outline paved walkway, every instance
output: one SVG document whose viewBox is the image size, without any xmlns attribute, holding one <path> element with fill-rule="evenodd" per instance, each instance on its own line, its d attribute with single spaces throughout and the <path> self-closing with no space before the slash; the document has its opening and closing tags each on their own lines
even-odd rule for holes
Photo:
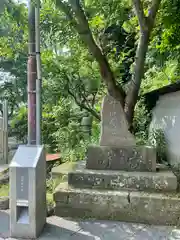
<svg viewBox="0 0 180 240">
<path fill-rule="evenodd" d="M 39 238 L 39 240 L 176 240 L 180 239 L 180 230 L 170 227 L 155 226 L 139 225 L 141 224 L 124 223 L 109 221 L 74 221 L 53 216 L 47 219 L 47 224 L 42 234 Z M 9 217 L 8 213 L 4 211 L 0 211 L 0 240 L 15 240 L 17 239 L 8 238 L 8 233 Z"/>
</svg>

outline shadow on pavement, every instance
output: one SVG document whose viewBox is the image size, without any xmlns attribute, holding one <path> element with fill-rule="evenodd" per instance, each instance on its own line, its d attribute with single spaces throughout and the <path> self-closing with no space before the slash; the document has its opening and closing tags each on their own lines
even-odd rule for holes
<svg viewBox="0 0 180 240">
<path fill-rule="evenodd" d="M 117 222 L 105 221 L 99 221 L 95 220 L 97 221 L 83 221 L 79 223 L 80 228 L 82 229 L 79 233 L 83 232 L 95 237 L 91 239 L 104 240 L 136 240 L 170 240 L 175 239 L 170 236 L 174 235 L 175 228 L 168 226 L 154 226 L 142 224 L 130 223 Z M 176 228 L 176 236 L 178 235 L 177 233 L 178 231 Z M 180 238 L 180 230 L 179 232 L 179 236 Z"/>
<path fill-rule="evenodd" d="M 98 240 L 102 238 L 94 238 L 94 236 L 89 236 L 84 234 L 80 232 L 80 230 L 76 232 L 72 230 L 67 229 L 63 227 L 57 226 L 53 224 L 46 224 L 46 226 L 43 232 L 39 238 L 37 239 L 40 240 L 74 240 Z"/>
<path fill-rule="evenodd" d="M 117 240 L 122 240 L 131 239 L 129 238 L 133 236 L 138 232 L 140 232 L 144 227 L 145 229 L 145 225 L 139 225 L 131 223 L 122 223 L 110 221 L 102 221 L 104 220 L 99 221 L 95 220 L 97 221 L 83 221 L 79 223 L 81 230 L 82 228 L 81 232 L 83 232 L 92 236 L 95 236 L 92 239 L 102 240 L 100 239 L 107 240 L 112 240 L 110 239 Z"/>
<path fill-rule="evenodd" d="M 41 235 L 38 240 L 96 240 L 134 240 L 160 240 L 164 239 L 168 240 L 173 239 L 180 239 L 180 230 L 172 227 L 154 226 L 149 226 L 141 224 L 129 223 L 118 222 L 108 221 L 98 221 L 88 220 L 80 221 L 70 220 L 54 216 L 47 218 L 47 223 Z M 0 211 L 0 238 L 9 238 L 9 215 L 7 211 Z"/>
</svg>

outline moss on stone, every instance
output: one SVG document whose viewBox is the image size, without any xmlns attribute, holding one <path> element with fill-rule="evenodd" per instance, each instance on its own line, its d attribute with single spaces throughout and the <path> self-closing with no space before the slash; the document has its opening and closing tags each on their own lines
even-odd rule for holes
<svg viewBox="0 0 180 240">
<path fill-rule="evenodd" d="M 4 197 L 9 196 L 9 184 L 3 184 L 5 185 L 1 185 L 0 188 L 0 197 Z"/>
<path fill-rule="evenodd" d="M 58 166 L 53 168 L 52 170 L 52 174 L 53 178 L 59 177 L 63 179 L 67 179 L 68 172 L 72 171 L 73 170 L 77 167 L 78 163 L 79 162 L 68 162 L 64 163 Z"/>
</svg>

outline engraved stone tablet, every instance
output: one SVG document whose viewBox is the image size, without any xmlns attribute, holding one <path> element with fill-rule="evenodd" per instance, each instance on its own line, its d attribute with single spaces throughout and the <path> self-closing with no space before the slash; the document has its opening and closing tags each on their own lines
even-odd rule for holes
<svg viewBox="0 0 180 240">
<path fill-rule="evenodd" d="M 28 172 L 28 168 L 17 168 L 16 171 L 16 193 L 17 199 L 24 200 L 28 200 L 28 189 L 29 183 Z"/>
<path fill-rule="evenodd" d="M 102 104 L 101 117 L 101 130 L 100 145 L 103 146 L 114 146 L 118 147 L 123 146 L 131 146 L 136 145 L 135 139 L 133 135 L 128 131 L 128 126 L 123 109 L 119 101 L 115 100 L 114 98 L 109 95 L 108 95 L 106 96 L 105 96 Z"/>
<path fill-rule="evenodd" d="M 101 170 L 111 170 L 134 171 L 140 171 L 155 172 L 156 170 L 156 149 L 152 147 L 146 146 L 132 146 L 120 147 L 104 146 L 90 145 L 88 148 L 87 152 L 86 163 L 86 168 L 88 169 Z"/>
<path fill-rule="evenodd" d="M 31 145 L 29 146 L 20 146 L 16 152 L 11 162 L 10 167 L 10 233 L 12 238 L 34 239 L 38 238 L 46 222 L 46 164 L 44 146 L 35 146 Z"/>
</svg>

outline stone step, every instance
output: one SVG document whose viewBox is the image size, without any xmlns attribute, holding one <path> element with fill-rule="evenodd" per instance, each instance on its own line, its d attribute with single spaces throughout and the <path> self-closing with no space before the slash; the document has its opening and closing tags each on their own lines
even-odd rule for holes
<svg viewBox="0 0 180 240">
<path fill-rule="evenodd" d="M 102 219 L 106 220 L 108 219 L 121 221 L 128 222 L 132 222 L 149 224 L 164 225 L 179 225 L 180 207 L 180 195 L 175 193 L 173 194 L 149 193 L 133 191 L 111 191 L 103 190 L 81 189 L 71 187 L 67 183 L 63 183 L 58 186 L 55 191 L 54 195 L 54 199 L 56 204 L 55 209 L 55 214 L 60 217 L 89 218 Z"/>
<path fill-rule="evenodd" d="M 75 162 L 67 162 L 63 163 L 58 166 L 52 168 L 51 173 L 52 173 L 52 177 L 55 179 L 56 178 L 60 178 L 67 179 L 68 175 L 69 172 L 74 170 L 78 168 L 78 169 L 85 168 L 86 162 L 84 161 L 79 161 Z"/>
<path fill-rule="evenodd" d="M 165 192 L 176 191 L 177 187 L 177 179 L 175 175 L 170 171 L 148 172 L 129 172 L 123 171 L 101 170 L 92 170 L 86 169 L 81 166 L 81 168 L 69 172 L 68 177 L 68 183 L 74 187 L 83 188 L 103 189 L 116 190 L 122 190 L 124 189 L 135 190 L 153 192 Z"/>
<path fill-rule="evenodd" d="M 66 162 L 59 165 L 60 166 L 53 167 L 51 173 L 52 171 L 52 177 L 55 178 L 60 178 L 67 179 L 68 173 L 73 170 L 81 168 L 85 168 L 86 166 L 86 161 L 82 160 L 84 161 L 70 162 Z M 170 169 L 170 167 L 163 164 L 156 164 L 156 171 L 169 171 Z"/>
</svg>

